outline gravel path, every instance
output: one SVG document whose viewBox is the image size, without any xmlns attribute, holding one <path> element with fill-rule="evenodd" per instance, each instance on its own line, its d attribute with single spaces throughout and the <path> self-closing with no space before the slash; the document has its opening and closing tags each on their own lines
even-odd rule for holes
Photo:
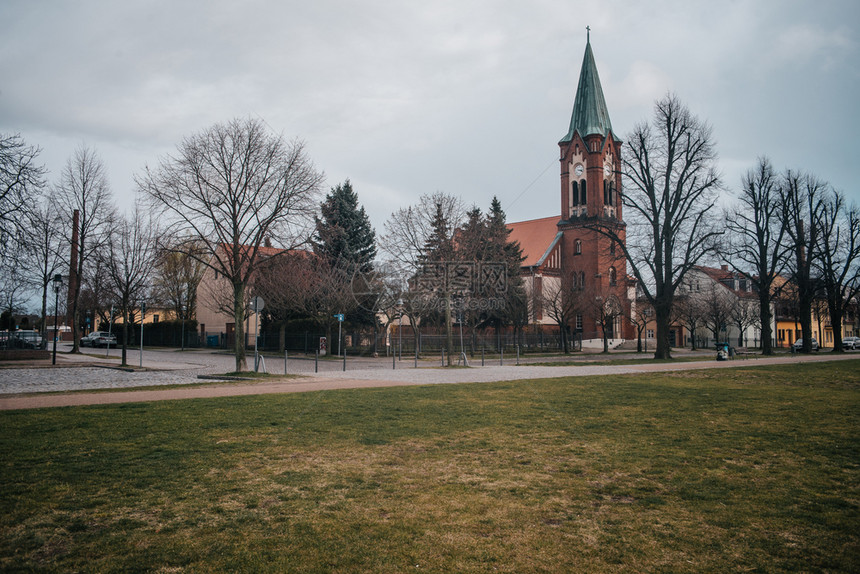
<svg viewBox="0 0 860 574">
<path fill-rule="evenodd" d="M 204 397 L 308 391 L 327 389 L 477 382 L 653 372 L 664 372 L 708 368 L 728 368 L 760 365 L 850 359 L 860 355 L 850 354 L 835 356 L 828 354 L 805 356 L 786 356 L 719 362 L 712 360 L 667 364 L 548 366 L 514 365 L 445 369 L 425 363 L 422 368 L 413 368 L 411 362 L 400 363 L 397 369 L 379 366 L 387 361 L 353 361 L 346 372 L 337 369 L 342 368 L 339 362 L 325 362 L 323 372 L 313 374 L 313 361 L 291 362 L 290 372 L 295 373 L 303 367 L 299 377 L 279 381 L 221 384 L 160 390 L 131 390 L 124 392 L 67 392 L 173 385 L 200 385 L 199 375 L 228 372 L 235 366 L 232 356 L 207 353 L 185 353 L 180 355 L 173 351 L 147 351 L 144 362 L 150 370 L 127 371 L 103 366 L 104 358 L 96 356 L 58 357 L 58 367 L 30 368 L 25 367 L 0 369 L 0 410 L 54 406 L 63 406 Z M 271 368 L 269 372 L 283 372 L 282 362 L 280 371 Z"/>
</svg>

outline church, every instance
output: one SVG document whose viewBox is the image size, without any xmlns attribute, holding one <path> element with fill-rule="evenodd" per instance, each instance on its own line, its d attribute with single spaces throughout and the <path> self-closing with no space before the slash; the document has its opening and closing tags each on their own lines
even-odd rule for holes
<svg viewBox="0 0 860 574">
<path fill-rule="evenodd" d="M 563 138 L 558 142 L 560 169 L 560 215 L 508 224 L 511 239 L 519 242 L 523 250 L 522 274 L 530 295 L 530 324 L 559 324 L 558 304 L 565 306 L 568 314 L 562 319 L 585 347 L 602 345 L 604 333 L 612 346 L 634 337 L 634 329 L 630 321 L 631 303 L 635 296 L 634 280 L 628 278 L 623 250 L 600 230 L 610 230 L 624 242 L 626 227 L 622 213 L 620 155 L 623 143 L 613 131 L 592 50 L 589 37 L 587 41 L 569 127 Z"/>
</svg>

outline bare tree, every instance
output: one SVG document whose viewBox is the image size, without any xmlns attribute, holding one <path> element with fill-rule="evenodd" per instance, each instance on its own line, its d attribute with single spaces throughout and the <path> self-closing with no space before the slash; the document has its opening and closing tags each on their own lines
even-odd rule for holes
<svg viewBox="0 0 860 574">
<path fill-rule="evenodd" d="M 202 262 L 204 251 L 203 246 L 195 246 L 194 242 L 177 241 L 164 244 L 160 247 L 155 266 L 153 282 L 153 297 L 171 308 L 178 320 L 191 320 L 196 316 L 197 290 L 206 268 Z M 183 249 L 177 249 L 170 245 L 181 245 Z"/>
<path fill-rule="evenodd" d="M 768 159 L 762 157 L 755 168 L 748 171 L 743 177 L 739 204 L 728 212 L 725 219 L 731 254 L 727 259 L 736 271 L 743 274 L 753 285 L 758 294 L 759 323 L 761 327 L 762 355 L 773 355 L 772 304 L 782 284 L 776 280 L 786 267 L 790 250 L 785 246 L 786 221 L 783 217 L 779 179 Z"/>
<path fill-rule="evenodd" d="M 677 322 L 687 329 L 690 334 L 691 340 L 691 350 L 695 350 L 699 347 L 696 335 L 697 329 L 705 323 L 705 316 L 707 311 L 705 303 L 702 298 L 700 292 L 696 292 L 690 289 L 682 291 L 677 297 L 673 312 L 673 316 Z"/>
<path fill-rule="evenodd" d="M 136 202 L 133 210 L 126 216 L 120 216 L 108 238 L 106 251 L 103 253 L 105 269 L 110 280 L 111 292 L 122 316 L 125 328 L 122 344 L 122 364 L 127 365 L 127 349 L 129 342 L 131 316 L 139 301 L 146 297 L 156 260 L 158 232 L 156 224 L 140 203 Z"/>
<path fill-rule="evenodd" d="M 21 222 L 25 221 L 26 207 L 34 204 L 45 185 L 44 177 L 46 172 L 44 167 L 36 163 L 41 148 L 26 144 L 20 134 L 0 134 L 0 246 L 16 234 Z"/>
<path fill-rule="evenodd" d="M 30 264 L 24 268 L 28 271 L 30 283 L 39 290 L 41 297 L 42 335 L 45 340 L 47 336 L 46 318 L 49 287 L 55 275 L 60 273 L 63 259 L 59 250 L 62 242 L 62 221 L 55 202 L 51 197 L 32 207 L 29 213 L 26 229 L 26 247 Z"/>
<path fill-rule="evenodd" d="M 62 172 L 55 192 L 68 235 L 66 239 L 69 246 L 76 238 L 77 263 L 74 275 L 69 284 L 71 305 L 69 310 L 71 317 L 73 340 L 73 353 L 79 352 L 80 303 L 82 280 L 89 264 L 99 251 L 104 242 L 108 225 L 114 211 L 108 181 L 103 162 L 94 149 L 81 144 L 68 160 Z M 72 231 L 72 219 L 75 211 L 79 212 L 79 223 L 76 236 Z"/>
<path fill-rule="evenodd" d="M 460 198 L 440 192 L 429 195 L 422 195 L 415 205 L 395 211 L 384 225 L 385 232 L 380 247 L 391 264 L 398 267 L 405 278 L 412 275 L 422 266 L 421 258 L 427 243 L 433 233 L 433 225 L 438 205 L 448 225 L 451 240 L 464 219 L 466 210 Z"/>
<path fill-rule="evenodd" d="M 709 287 L 704 291 L 702 301 L 704 308 L 704 323 L 712 332 L 715 342 L 721 342 L 720 333 L 725 330 L 728 336 L 728 327 L 731 322 L 737 299 L 729 290 L 718 283 L 711 283 Z"/>
<path fill-rule="evenodd" d="M 731 316 L 732 324 L 739 330 L 737 344 L 738 347 L 746 347 L 748 344 L 745 340 L 746 329 L 757 326 L 761 329 L 760 324 L 761 316 L 759 306 L 761 301 L 754 297 L 742 295 L 738 297 L 732 309 Z"/>
<path fill-rule="evenodd" d="M 182 141 L 175 156 L 165 156 L 155 170 L 148 168 L 138 184 L 154 203 L 168 213 L 177 236 L 189 237 L 189 245 L 204 246 L 204 254 L 198 259 L 214 271 L 225 276 L 231 285 L 235 331 L 236 371 L 247 370 L 244 336 L 247 288 L 256 271 L 262 247 L 269 238 L 281 248 L 291 249 L 309 241 L 323 176 L 312 164 L 301 142 L 286 143 L 282 137 L 269 134 L 263 122 L 255 119 L 235 119 L 227 123 L 215 125 Z M 183 250 L 191 256 L 192 250 Z"/>
<path fill-rule="evenodd" d="M 813 276 L 813 271 L 821 255 L 821 216 L 824 205 L 827 185 L 812 175 L 789 171 L 785 174 L 780 191 L 780 200 L 783 211 L 782 216 L 786 226 L 786 244 L 791 253 L 789 264 L 792 280 L 796 287 L 799 318 L 801 328 L 802 352 L 811 353 L 812 325 L 812 308 L 816 293 L 816 283 Z"/>
<path fill-rule="evenodd" d="M 637 330 L 637 352 L 643 352 L 643 348 L 642 335 L 645 331 L 648 323 L 653 316 L 653 309 L 647 301 L 641 297 L 637 297 L 636 301 L 631 307 L 631 313 L 630 320 Z M 647 347 L 647 338 L 646 340 L 646 349 Z"/>
<path fill-rule="evenodd" d="M 385 232 L 381 242 L 381 249 L 386 256 L 387 264 L 406 281 L 419 276 L 427 276 L 427 264 L 432 263 L 436 266 L 443 266 L 454 259 L 454 236 L 465 219 L 465 209 L 460 198 L 439 192 L 429 195 L 422 195 L 417 204 L 394 212 L 384 226 Z M 434 295 L 442 296 L 444 303 L 446 342 L 449 366 L 452 362 L 453 339 L 452 326 L 451 294 L 443 280 L 434 291 Z M 428 292 L 411 295 L 409 308 L 410 318 L 418 323 L 432 315 L 435 305 L 426 305 Z"/>
<path fill-rule="evenodd" d="M 670 94 L 656 102 L 652 123 L 642 122 L 627 136 L 621 160 L 626 189 L 621 196 L 627 215 L 626 242 L 620 230 L 595 223 L 593 228 L 607 236 L 622 250 L 643 294 L 655 311 L 657 346 L 654 358 L 670 358 L 669 332 L 675 293 L 687 273 L 714 250 L 716 238 L 722 233 L 715 224 L 712 212 L 721 184 L 716 168 L 717 157 L 711 127 L 692 114 L 675 95 Z"/>
<path fill-rule="evenodd" d="M 539 302 L 550 318 L 558 324 L 560 332 L 562 350 L 566 354 L 570 352 L 569 329 L 576 319 L 578 315 L 582 315 L 590 306 L 589 296 L 578 281 L 578 271 L 571 271 L 561 277 L 557 278 L 544 277 Z"/>
<path fill-rule="evenodd" d="M 617 296 L 613 294 L 606 296 L 601 292 L 597 292 L 594 287 L 589 287 L 584 294 L 583 301 L 587 308 L 590 315 L 596 319 L 596 323 L 600 327 L 603 344 L 603 352 L 608 353 L 609 349 L 608 342 L 610 333 L 614 334 L 617 330 L 615 327 L 616 320 L 623 315 L 623 308 Z"/>
<path fill-rule="evenodd" d="M 824 284 L 827 302 L 827 311 L 829 315 L 834 337 L 834 352 L 843 352 L 842 339 L 843 322 L 849 302 L 860 294 L 860 211 L 856 205 L 847 205 L 844 195 L 834 191 L 828 196 L 821 209 L 819 220 L 821 231 L 821 240 L 820 257 L 817 261 L 817 271 Z"/>
<path fill-rule="evenodd" d="M 327 340 L 331 340 L 334 315 L 341 313 L 348 314 L 356 308 L 358 303 L 353 293 L 350 271 L 353 267 L 346 261 L 342 269 L 321 256 L 308 252 L 296 251 L 277 257 L 270 258 L 260 265 L 254 283 L 254 292 L 262 296 L 267 303 L 270 316 L 283 322 L 292 317 L 305 317 L 310 319 L 327 332 Z"/>
</svg>

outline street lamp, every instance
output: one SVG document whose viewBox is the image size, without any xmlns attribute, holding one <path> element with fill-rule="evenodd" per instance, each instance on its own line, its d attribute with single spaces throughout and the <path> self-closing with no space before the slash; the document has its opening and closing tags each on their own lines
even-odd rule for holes
<svg viewBox="0 0 860 574">
<path fill-rule="evenodd" d="M 58 332 L 58 297 L 59 291 L 63 284 L 63 277 L 59 274 L 55 274 L 53 278 L 53 285 L 55 292 L 55 326 L 53 348 L 52 365 L 56 365 L 56 355 Z"/>
<path fill-rule="evenodd" d="M 187 304 L 180 302 L 180 310 L 182 323 L 181 334 L 181 350 L 184 351 L 184 327 L 186 311 Z"/>
</svg>

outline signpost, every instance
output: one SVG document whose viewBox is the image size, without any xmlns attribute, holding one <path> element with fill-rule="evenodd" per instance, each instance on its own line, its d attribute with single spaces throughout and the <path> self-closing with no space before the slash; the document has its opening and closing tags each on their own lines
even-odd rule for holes
<svg viewBox="0 0 860 574">
<path fill-rule="evenodd" d="M 341 349 L 341 327 L 344 320 L 344 314 L 336 314 L 332 316 L 337 319 L 339 328 L 338 335 L 338 355 L 340 355 Z"/>
<path fill-rule="evenodd" d="M 259 314 L 264 308 L 264 301 L 261 296 L 255 296 L 252 302 L 252 307 L 255 314 L 255 372 L 258 372 L 259 366 L 258 342 L 259 334 L 258 336 L 259 324 Z"/>
</svg>

